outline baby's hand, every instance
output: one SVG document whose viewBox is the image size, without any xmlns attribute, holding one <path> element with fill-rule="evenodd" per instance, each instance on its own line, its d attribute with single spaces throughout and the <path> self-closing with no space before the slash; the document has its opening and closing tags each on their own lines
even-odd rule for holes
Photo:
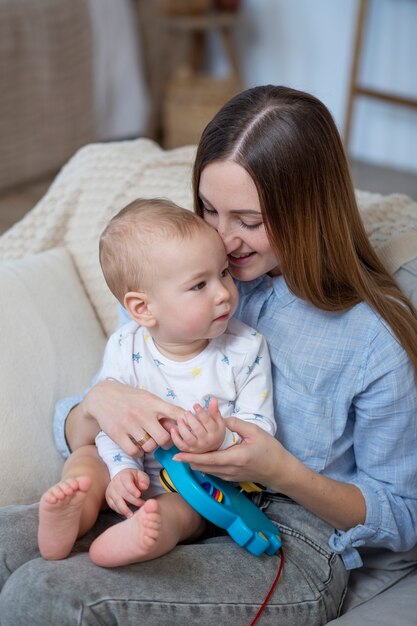
<svg viewBox="0 0 417 626">
<path fill-rule="evenodd" d="M 170 434 L 173 442 L 180 451 L 187 452 L 202 453 L 217 450 L 224 441 L 226 429 L 224 420 L 218 409 L 218 400 L 212 399 L 209 404 L 208 411 L 204 409 L 198 403 L 193 406 L 195 413 L 187 411 L 182 418 L 178 418 L 177 426 L 172 429 Z"/>
<path fill-rule="evenodd" d="M 149 485 L 149 478 L 147 474 L 141 470 L 130 468 L 126 468 L 118 473 L 110 482 L 106 490 L 105 498 L 108 504 L 113 510 L 127 517 L 131 517 L 133 514 L 128 505 L 128 503 L 138 507 L 143 505 L 144 501 L 141 497 L 142 493 L 148 489 Z"/>
</svg>

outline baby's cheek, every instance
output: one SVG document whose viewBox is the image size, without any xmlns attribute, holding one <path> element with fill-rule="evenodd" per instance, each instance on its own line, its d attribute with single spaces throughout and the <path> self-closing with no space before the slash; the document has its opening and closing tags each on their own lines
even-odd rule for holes
<svg viewBox="0 0 417 626">
<path fill-rule="evenodd" d="M 207 329 L 209 323 L 208 314 L 196 311 L 196 314 L 193 318 L 189 319 L 183 324 L 184 328 L 184 332 L 191 338 L 199 336 Z"/>
</svg>

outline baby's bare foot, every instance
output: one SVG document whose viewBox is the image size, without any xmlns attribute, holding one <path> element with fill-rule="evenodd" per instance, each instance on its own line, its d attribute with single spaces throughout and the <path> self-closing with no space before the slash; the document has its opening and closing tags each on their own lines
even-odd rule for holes
<svg viewBox="0 0 417 626">
<path fill-rule="evenodd" d="M 146 561 L 158 557 L 172 549 L 177 544 L 177 539 L 172 537 L 171 533 L 162 533 L 162 522 L 158 500 L 150 499 L 131 517 L 117 525 L 112 526 L 94 541 L 90 548 L 90 556 L 93 562 L 103 567 L 114 567 L 136 562 Z"/>
<path fill-rule="evenodd" d="M 40 501 L 39 510 L 39 518 L 38 541 L 40 552 L 43 558 L 51 560 L 62 559 L 68 556 L 76 540 L 78 535 L 82 510 L 86 495 L 91 486 L 91 478 L 87 476 L 82 476 L 77 478 L 64 480 L 54 486 L 44 493 Z"/>
</svg>

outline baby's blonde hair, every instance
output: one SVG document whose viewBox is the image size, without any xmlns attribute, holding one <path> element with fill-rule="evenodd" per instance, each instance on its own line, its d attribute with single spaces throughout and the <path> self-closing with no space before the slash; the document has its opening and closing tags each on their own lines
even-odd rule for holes
<svg viewBox="0 0 417 626">
<path fill-rule="evenodd" d="M 189 239 L 197 232 L 201 232 L 211 228 L 201 218 L 191 211 L 185 209 L 166 199 L 156 198 L 152 199 L 138 199 L 130 203 L 112 218 L 101 235 L 99 245 L 99 258 L 104 277 L 108 286 L 119 302 L 123 304 L 125 294 L 131 291 L 147 291 L 152 283 L 157 260 L 152 253 L 153 244 L 162 240 L 170 240 L 174 238 L 180 240 Z"/>
</svg>

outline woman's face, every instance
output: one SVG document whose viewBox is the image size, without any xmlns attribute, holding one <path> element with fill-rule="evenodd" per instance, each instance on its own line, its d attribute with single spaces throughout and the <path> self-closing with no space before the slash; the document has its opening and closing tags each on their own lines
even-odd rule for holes
<svg viewBox="0 0 417 626">
<path fill-rule="evenodd" d="M 215 161 L 206 166 L 202 172 L 200 180 L 199 194 L 203 210 L 204 219 L 219 232 L 225 245 L 229 260 L 229 269 L 234 278 L 243 281 L 250 281 L 266 273 L 273 275 L 279 273 L 278 262 L 270 246 L 263 221 L 258 195 L 254 182 L 244 168 L 233 161 Z"/>
</svg>

